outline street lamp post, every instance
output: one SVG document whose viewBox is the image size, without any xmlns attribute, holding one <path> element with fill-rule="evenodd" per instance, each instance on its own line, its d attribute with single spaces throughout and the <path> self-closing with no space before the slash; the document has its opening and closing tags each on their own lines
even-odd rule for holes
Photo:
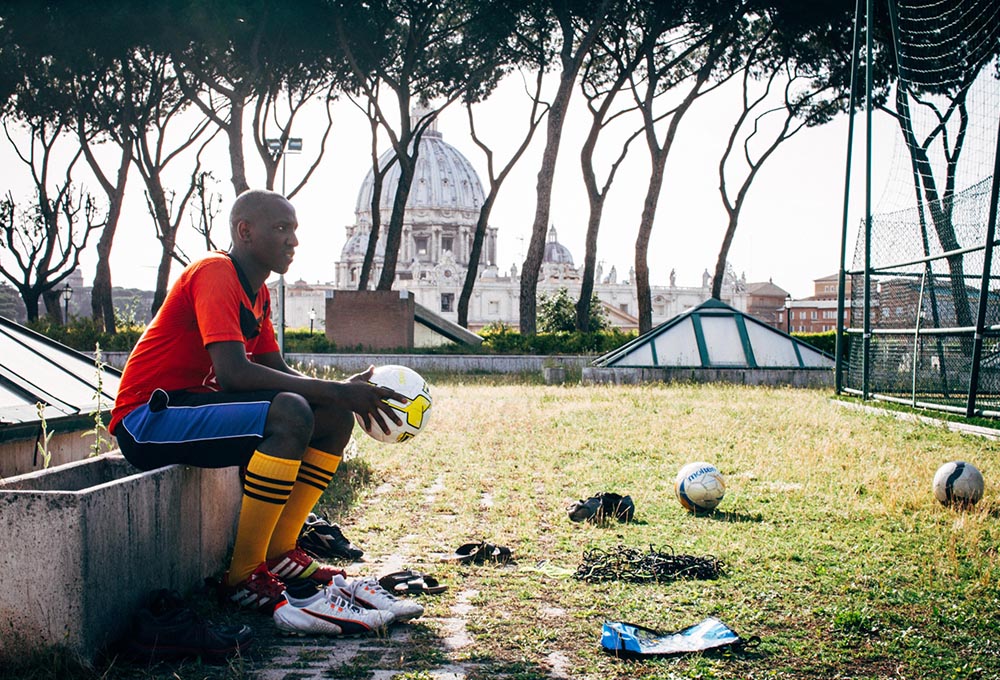
<svg viewBox="0 0 1000 680">
<path fill-rule="evenodd" d="M 310 335 L 313 335 L 314 323 L 317 316 L 314 308 L 309 309 L 310 329 Z"/>
<path fill-rule="evenodd" d="M 285 158 L 287 154 L 297 154 L 302 152 L 302 138 L 287 138 L 283 146 L 281 139 L 269 138 L 264 141 L 273 158 L 281 160 L 282 168 L 282 196 L 286 195 L 286 165 Z M 277 337 L 280 353 L 284 356 L 285 306 L 285 282 L 283 274 L 279 274 L 277 297 L 278 320 Z"/>
<path fill-rule="evenodd" d="M 60 291 L 60 298 L 62 299 L 64 307 L 64 316 L 63 321 L 64 325 L 68 324 L 69 318 L 68 308 L 70 300 L 73 294 L 73 289 L 67 282 L 64 287 Z"/>
<path fill-rule="evenodd" d="M 790 324 L 790 316 L 792 304 L 792 298 L 789 293 L 786 297 L 784 302 L 786 323 L 786 331 L 789 335 L 791 331 Z"/>
</svg>

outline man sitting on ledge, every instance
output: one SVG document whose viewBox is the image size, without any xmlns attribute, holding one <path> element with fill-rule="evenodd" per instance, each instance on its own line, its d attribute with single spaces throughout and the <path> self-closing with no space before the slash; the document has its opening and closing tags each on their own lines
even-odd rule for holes
<svg viewBox="0 0 1000 680">
<path fill-rule="evenodd" d="M 357 412 L 369 427 L 373 421 L 387 433 L 385 417 L 401 422 L 384 399 L 407 401 L 400 393 L 367 383 L 372 369 L 341 382 L 306 377 L 287 366 L 279 351 L 271 321 L 269 294 L 264 282 L 272 272 L 287 273 L 298 243 L 296 211 L 286 198 L 271 191 L 251 190 L 237 197 L 230 216 L 232 244 L 230 252 L 213 252 L 187 267 L 170 290 L 163 305 L 132 351 L 124 370 L 109 429 L 116 436 L 124 458 L 140 469 L 149 470 L 175 463 L 207 468 L 245 466 L 242 505 L 231 564 L 224 581 L 229 599 L 243 606 L 272 611 L 282 600 L 287 580 L 306 579 L 324 585 L 343 572 L 318 563 L 295 544 L 303 523 L 330 482 L 350 438 Z"/>
</svg>

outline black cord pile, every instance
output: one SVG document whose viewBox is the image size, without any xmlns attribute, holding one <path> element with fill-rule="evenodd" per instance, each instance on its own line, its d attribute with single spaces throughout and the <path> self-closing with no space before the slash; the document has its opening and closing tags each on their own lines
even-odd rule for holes
<svg viewBox="0 0 1000 680">
<path fill-rule="evenodd" d="M 675 554 L 671 548 L 657 549 L 651 545 L 648 554 L 619 544 L 616 548 L 608 550 L 597 548 L 583 552 L 583 561 L 574 574 L 575 579 L 590 582 L 620 580 L 639 583 L 671 581 L 681 579 L 715 579 L 723 573 L 724 565 L 722 561 L 712 556 L 700 557 L 682 554 Z"/>
</svg>

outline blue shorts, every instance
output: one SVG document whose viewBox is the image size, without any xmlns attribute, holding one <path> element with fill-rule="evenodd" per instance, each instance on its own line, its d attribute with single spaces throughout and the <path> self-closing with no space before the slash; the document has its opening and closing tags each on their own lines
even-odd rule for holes
<svg viewBox="0 0 1000 680">
<path fill-rule="evenodd" d="M 167 392 L 156 389 L 148 402 L 126 415 L 115 429 L 114 434 L 124 457 L 133 465 L 143 470 L 150 470 L 172 464 L 181 464 L 207 468 L 243 466 L 248 462 L 262 438 L 270 405 L 278 391 L 192 393 L 184 391 Z"/>
</svg>

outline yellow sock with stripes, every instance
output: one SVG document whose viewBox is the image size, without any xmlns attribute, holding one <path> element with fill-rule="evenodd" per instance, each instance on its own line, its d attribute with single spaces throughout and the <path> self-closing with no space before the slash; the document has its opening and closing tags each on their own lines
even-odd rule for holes
<svg viewBox="0 0 1000 680">
<path fill-rule="evenodd" d="M 274 529 L 291 494 L 300 465 L 299 461 L 275 457 L 256 451 L 248 463 L 244 480 L 243 495 L 238 527 L 227 583 L 234 585 L 244 580 L 265 560 L 267 547 Z"/>
<path fill-rule="evenodd" d="M 303 456 L 294 487 L 272 534 L 267 551 L 267 559 L 273 559 L 293 549 L 306 519 L 332 479 L 343 456 L 308 447 Z"/>
</svg>

